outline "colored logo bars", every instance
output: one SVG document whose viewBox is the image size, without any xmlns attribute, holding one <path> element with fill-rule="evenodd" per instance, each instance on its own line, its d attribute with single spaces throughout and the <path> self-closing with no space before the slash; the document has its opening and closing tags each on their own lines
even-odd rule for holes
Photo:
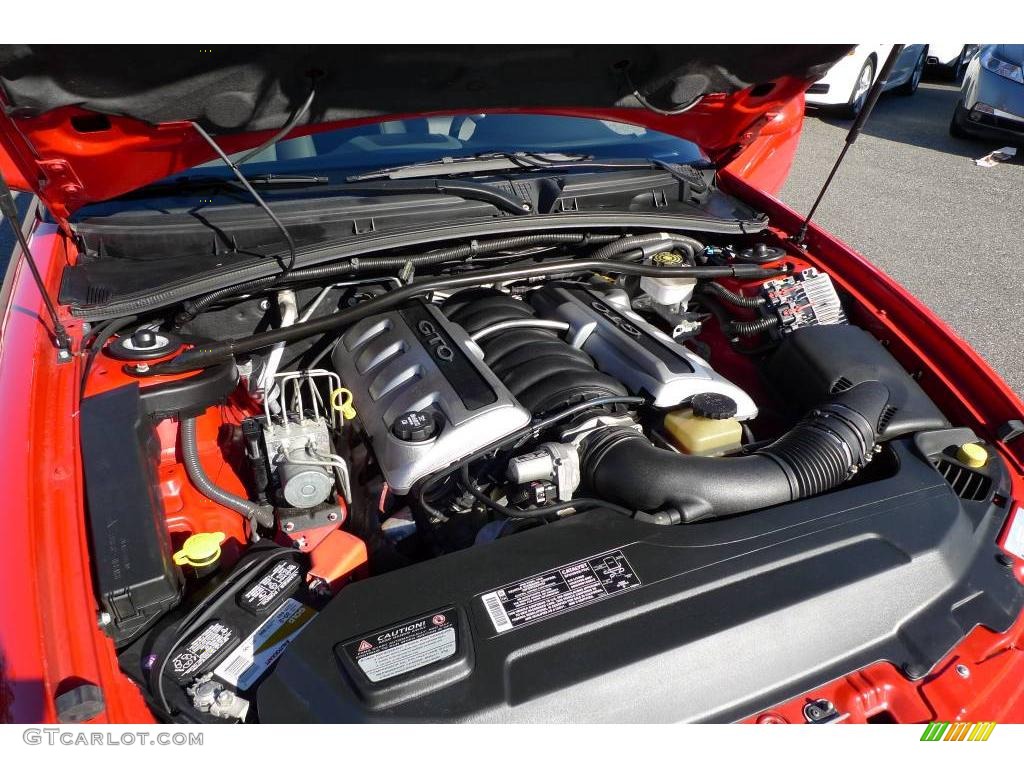
<svg viewBox="0 0 1024 768">
<path fill-rule="evenodd" d="M 941 722 L 930 722 L 921 737 L 920 741 L 986 741 L 996 726 L 996 722 L 961 722 L 957 723 Z"/>
</svg>

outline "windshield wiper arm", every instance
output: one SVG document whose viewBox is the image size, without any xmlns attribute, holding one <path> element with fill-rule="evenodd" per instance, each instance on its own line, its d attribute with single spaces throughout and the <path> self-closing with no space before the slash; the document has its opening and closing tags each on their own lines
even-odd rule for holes
<svg viewBox="0 0 1024 768">
<path fill-rule="evenodd" d="M 193 176 L 189 175 L 149 185 L 127 195 L 128 197 L 147 196 L 213 188 L 243 188 L 236 177 L 209 175 Z M 272 174 L 268 173 L 244 177 L 253 186 L 270 188 L 299 187 L 329 184 L 329 177 L 316 175 Z"/>
<path fill-rule="evenodd" d="M 535 169 L 555 167 L 560 163 L 575 163 L 590 160 L 591 156 L 578 153 L 542 153 L 523 151 L 515 152 L 496 151 L 456 157 L 448 156 L 437 159 L 386 168 L 347 177 L 348 182 L 382 179 L 402 179 L 417 178 L 438 175 L 448 175 L 519 169 Z"/>
<path fill-rule="evenodd" d="M 325 176 L 312 175 L 279 174 L 265 173 L 246 177 L 250 184 L 268 186 L 309 186 L 329 183 L 329 177 Z"/>
<path fill-rule="evenodd" d="M 679 168 L 697 168 L 690 164 L 675 164 L 659 159 L 646 159 L 598 160 L 589 155 L 574 154 L 521 152 L 491 152 L 465 157 L 445 157 L 441 159 L 383 169 L 347 177 L 348 182 L 383 179 L 398 180 L 490 172 L 524 170 L 564 170 L 584 168 L 603 170 L 651 168 L 663 170 L 673 176 L 677 181 L 692 183 L 693 178 L 682 173 Z"/>
</svg>

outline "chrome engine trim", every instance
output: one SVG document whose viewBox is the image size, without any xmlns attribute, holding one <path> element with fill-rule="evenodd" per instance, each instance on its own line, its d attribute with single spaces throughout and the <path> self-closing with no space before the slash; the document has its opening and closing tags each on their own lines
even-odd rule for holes
<svg viewBox="0 0 1024 768">
<path fill-rule="evenodd" d="M 726 395 L 737 403 L 737 420 L 754 419 L 759 411 L 752 398 L 737 386 L 719 374 L 703 359 L 675 341 L 634 312 L 624 309 L 597 293 L 588 289 L 549 284 L 532 294 L 529 301 L 540 317 L 568 322 L 568 335 L 573 344 L 589 354 L 599 370 L 618 380 L 633 393 L 650 397 L 655 407 L 666 408 L 683 405 L 697 394 L 712 392 Z"/>
<path fill-rule="evenodd" d="M 437 306 L 424 302 L 416 302 L 404 308 L 363 320 L 344 333 L 333 351 L 332 361 L 345 386 L 353 392 L 353 402 L 388 485 L 396 494 L 407 494 L 418 480 L 527 425 L 532 417 L 479 358 L 479 349 L 462 328 L 448 320 Z M 419 441 L 401 440 L 392 433 L 392 426 L 398 417 L 413 410 L 432 413 L 438 422 L 434 437 Z"/>
</svg>

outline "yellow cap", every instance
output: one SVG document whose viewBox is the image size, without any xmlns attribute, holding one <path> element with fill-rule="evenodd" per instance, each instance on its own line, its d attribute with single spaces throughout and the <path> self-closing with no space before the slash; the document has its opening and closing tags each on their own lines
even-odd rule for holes
<svg viewBox="0 0 1024 768">
<path fill-rule="evenodd" d="M 986 449 L 982 446 L 976 443 L 965 443 L 958 448 L 957 455 L 957 459 L 964 464 L 972 468 L 979 468 L 984 467 L 988 459 L 988 455 Z"/>
<path fill-rule="evenodd" d="M 340 412 L 345 420 L 352 421 L 357 415 L 354 405 L 354 399 L 351 391 L 345 388 L 339 388 L 331 391 L 331 403 L 334 410 Z"/>
<path fill-rule="evenodd" d="M 211 565 L 219 560 L 221 553 L 220 545 L 227 537 L 221 532 L 193 534 L 184 542 L 181 549 L 173 555 L 173 561 L 178 565 L 189 565 L 193 567 L 203 567 Z"/>
</svg>

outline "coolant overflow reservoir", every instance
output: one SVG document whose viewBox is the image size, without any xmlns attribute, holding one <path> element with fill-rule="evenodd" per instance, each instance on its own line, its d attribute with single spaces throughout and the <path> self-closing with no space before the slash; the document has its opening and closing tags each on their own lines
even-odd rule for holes
<svg viewBox="0 0 1024 768">
<path fill-rule="evenodd" d="M 737 451 L 742 447 L 742 426 L 736 418 L 736 403 L 729 397 L 716 393 L 695 395 L 691 402 L 691 407 L 667 413 L 664 420 L 664 428 L 669 438 L 678 449 L 687 454 L 703 456 L 719 456 Z"/>
</svg>

